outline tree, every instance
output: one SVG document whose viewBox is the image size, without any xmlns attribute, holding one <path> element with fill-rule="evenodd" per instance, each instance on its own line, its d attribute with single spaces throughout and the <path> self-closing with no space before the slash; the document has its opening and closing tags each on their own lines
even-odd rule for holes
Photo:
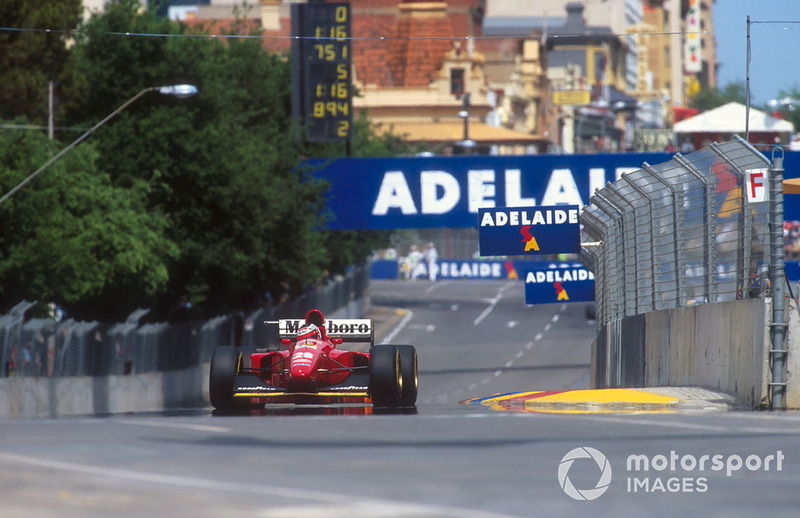
<svg viewBox="0 0 800 518">
<path fill-rule="evenodd" d="M 170 306 L 185 296 L 205 312 L 212 313 L 256 304 L 266 291 L 278 292 L 285 283 L 294 288 L 322 272 L 325 258 L 312 231 L 321 225 L 322 186 L 296 168 L 302 151 L 291 137 L 289 64 L 279 56 L 271 56 L 261 49 L 258 40 L 216 40 L 200 38 L 132 38 L 106 35 L 112 33 L 185 34 L 186 28 L 148 12 L 138 13 L 138 3 L 125 1 L 107 5 L 105 12 L 88 21 L 86 36 L 77 42 L 72 112 L 76 122 L 88 113 L 95 119 L 143 87 L 186 81 L 199 86 L 199 95 L 181 104 L 157 98 L 131 106 L 107 132 L 97 136 L 101 167 L 109 171 L 115 186 L 128 187 L 141 180 L 152 186 L 147 202 L 151 210 L 170 215 L 169 238 L 177 244 L 181 253 L 170 266 L 169 289 L 158 302 L 159 313 L 166 314 Z"/>
<path fill-rule="evenodd" d="M 774 106 L 767 103 L 764 109 L 769 113 L 777 112 L 777 114 L 786 120 L 794 124 L 796 133 L 800 133 L 800 85 L 794 84 L 789 90 L 780 90 L 778 96 L 778 100 L 788 99 L 795 101 L 787 105 L 780 104 Z"/>
<path fill-rule="evenodd" d="M 187 102 L 151 98 L 127 109 L 111 127 L 97 136 L 98 164 L 109 172 L 115 187 L 126 188 L 141 180 L 151 186 L 147 203 L 152 211 L 165 213 L 171 221 L 166 237 L 177 244 L 180 254 L 170 265 L 168 290 L 157 302 L 158 314 L 165 315 L 179 299 L 186 297 L 205 314 L 256 306 L 268 291 L 274 296 L 298 293 L 325 272 L 336 273 L 366 258 L 370 244 L 383 233 L 347 235 L 325 231 L 324 184 L 301 164 L 304 156 L 341 156 L 342 144 L 314 144 L 298 141 L 291 115 L 291 70 L 285 55 L 267 53 L 256 39 L 180 37 L 188 28 L 156 17 L 152 12 L 137 13 L 137 2 L 125 0 L 107 5 L 106 11 L 87 22 L 86 36 L 76 41 L 71 113 L 75 124 L 96 120 L 141 88 L 157 84 L 188 82 L 198 85 L 200 93 Z M 370 126 L 363 120 L 358 123 L 356 153 L 402 147 L 394 138 L 369 136 Z M 107 34 L 155 33 L 176 35 L 171 38 L 129 38 Z"/>
<path fill-rule="evenodd" d="M 384 230 L 342 230 L 321 232 L 321 236 L 326 243 L 325 247 L 329 253 L 328 269 L 332 272 L 339 272 L 351 265 L 359 263 L 377 249 L 384 248 L 390 243 L 392 232 Z M 351 142 L 352 156 L 365 157 L 412 155 L 424 150 L 422 146 L 415 144 L 411 144 L 387 130 L 380 124 L 374 124 L 369 121 L 366 113 L 361 113 L 354 121 L 353 137 Z M 332 150 L 329 156 L 337 156 Z"/>
<path fill-rule="evenodd" d="M 251 308 L 263 301 L 265 295 L 296 294 L 326 273 L 340 273 L 388 242 L 389 232 L 335 232 L 325 230 L 325 183 L 316 179 L 302 158 L 343 156 L 344 143 L 309 143 L 298 140 L 291 113 L 291 73 L 287 56 L 265 52 L 258 39 L 189 38 L 188 27 L 141 10 L 136 0 L 116 0 L 85 23 L 70 52 L 69 75 L 59 89 L 65 111 L 65 125 L 92 126 L 146 87 L 187 82 L 198 86 L 199 94 L 185 101 L 150 93 L 140 98 L 34 183 L 59 187 L 48 202 L 38 190 L 26 189 L 0 210 L 2 220 L 16 223 L 0 230 L 0 284 L 9 306 L 24 296 L 60 302 L 74 315 L 118 320 L 137 307 L 150 307 L 155 318 L 166 318 L 178 302 L 188 297 L 200 316 Z M 353 156 L 412 152 L 404 142 L 361 119 L 354 121 Z M 58 143 L 32 154 L 16 142 L 8 142 L 8 153 L 30 154 L 34 163 L 44 163 Z M 14 177 L 0 177 L 0 187 L 7 188 L 33 170 L 33 164 L 13 165 Z M 25 207 L 34 197 L 42 211 L 42 222 L 29 223 Z M 66 253 L 57 261 L 59 268 L 42 266 L 55 261 L 55 253 L 43 246 L 45 236 Z M 170 37 L 144 37 L 140 34 L 162 34 Z"/>
<path fill-rule="evenodd" d="M 43 125 L 48 121 L 48 82 L 62 79 L 68 51 L 65 43 L 80 21 L 82 6 L 82 0 L 4 0 L 0 5 L 0 26 L 8 29 L 0 31 L 0 69 L 2 73 L 0 84 L 0 119 L 10 120 L 23 114 L 30 122 Z M 30 59 L 33 54 L 37 59 Z"/>
<path fill-rule="evenodd" d="M 162 236 L 168 221 L 163 216 L 145 209 L 147 186 L 140 183 L 130 189 L 119 189 L 111 186 L 108 176 L 99 172 L 95 165 L 96 154 L 90 143 L 73 150 L 0 205 L 0 297 L 5 308 L 23 299 L 57 303 L 68 308 L 71 315 L 92 319 L 110 318 L 150 300 L 166 287 L 167 261 L 176 254 L 176 247 Z M 4 194 L 56 153 L 60 144 L 49 140 L 39 132 L 0 132 L 0 188 Z"/>
<path fill-rule="evenodd" d="M 740 81 L 737 81 L 726 84 L 723 89 L 713 88 L 703 89 L 690 100 L 690 106 L 697 109 L 702 112 L 718 107 L 731 102 L 745 103 L 746 99 L 744 82 Z"/>
</svg>

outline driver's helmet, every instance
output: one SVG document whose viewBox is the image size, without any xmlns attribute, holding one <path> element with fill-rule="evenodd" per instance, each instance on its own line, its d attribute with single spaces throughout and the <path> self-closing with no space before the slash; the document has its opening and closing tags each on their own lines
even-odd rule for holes
<svg viewBox="0 0 800 518">
<path fill-rule="evenodd" d="M 310 324 L 305 324 L 298 329 L 296 337 L 297 341 L 303 340 L 314 339 L 321 339 L 321 333 L 318 327 L 312 323 L 308 323 Z"/>
</svg>

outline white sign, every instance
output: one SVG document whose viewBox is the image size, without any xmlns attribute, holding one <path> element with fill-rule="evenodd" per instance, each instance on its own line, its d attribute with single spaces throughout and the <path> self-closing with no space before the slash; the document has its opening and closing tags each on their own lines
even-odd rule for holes
<svg viewBox="0 0 800 518">
<path fill-rule="evenodd" d="M 701 49 L 702 47 L 701 34 L 702 27 L 700 18 L 701 12 L 700 0 L 688 0 L 688 8 L 685 20 L 685 31 L 686 31 L 684 51 L 684 70 L 688 73 L 696 73 L 702 71 L 702 60 Z"/>
<path fill-rule="evenodd" d="M 749 203 L 764 202 L 769 201 L 769 181 L 768 170 L 765 168 L 758 168 L 746 170 L 746 183 L 747 199 Z"/>
</svg>

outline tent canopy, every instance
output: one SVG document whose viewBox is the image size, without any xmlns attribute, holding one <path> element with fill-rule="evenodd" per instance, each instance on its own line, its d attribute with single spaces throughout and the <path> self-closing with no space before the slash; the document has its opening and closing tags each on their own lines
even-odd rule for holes
<svg viewBox="0 0 800 518">
<path fill-rule="evenodd" d="M 679 134 L 692 133 L 745 133 L 746 107 L 740 103 L 732 102 L 699 114 L 674 124 L 674 131 Z M 795 133 L 794 125 L 790 122 L 773 117 L 764 112 L 751 107 L 749 115 L 749 132 L 754 133 Z"/>
</svg>

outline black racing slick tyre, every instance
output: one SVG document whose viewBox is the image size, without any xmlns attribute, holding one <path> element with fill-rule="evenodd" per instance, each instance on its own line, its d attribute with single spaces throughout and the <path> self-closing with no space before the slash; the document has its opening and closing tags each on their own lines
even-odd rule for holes
<svg viewBox="0 0 800 518">
<path fill-rule="evenodd" d="M 402 377 L 402 383 L 401 406 L 409 407 L 415 405 L 418 393 L 418 367 L 417 354 L 414 346 L 410 345 L 394 345 L 399 353 L 400 357 Z"/>
<path fill-rule="evenodd" d="M 369 390 L 373 405 L 377 407 L 397 407 L 401 405 L 401 401 L 403 385 L 403 379 L 400 355 L 400 351 L 392 345 L 375 345 L 370 349 Z"/>
<path fill-rule="evenodd" d="M 239 369 L 241 358 L 241 352 L 239 348 L 228 346 L 220 346 L 214 350 L 211 361 L 209 379 L 209 395 L 212 406 L 219 410 L 231 410 L 235 408 L 233 393 L 235 377 Z"/>
</svg>

